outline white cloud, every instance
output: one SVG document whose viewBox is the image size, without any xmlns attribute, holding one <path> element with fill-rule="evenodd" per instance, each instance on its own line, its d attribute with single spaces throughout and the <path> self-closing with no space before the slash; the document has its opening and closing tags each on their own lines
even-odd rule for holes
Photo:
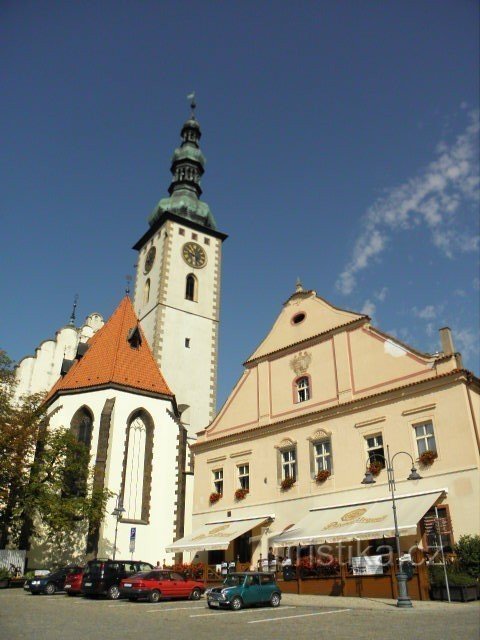
<svg viewBox="0 0 480 640">
<path fill-rule="evenodd" d="M 456 254 L 478 250 L 480 241 L 478 233 L 458 229 L 458 217 L 473 203 L 477 203 L 480 198 L 478 164 L 478 133 L 480 128 L 478 110 L 469 113 L 470 123 L 449 147 L 443 140 L 437 146 L 436 157 L 419 175 L 392 189 L 369 208 L 363 219 L 361 232 L 354 247 L 352 257 L 338 278 L 336 285 L 343 294 L 349 294 L 355 289 L 357 274 L 371 264 L 372 260 L 377 260 L 386 247 L 393 233 L 423 224 L 430 230 L 433 244 L 450 259 Z"/>
<path fill-rule="evenodd" d="M 414 306 L 412 310 L 415 316 L 421 319 L 426 320 L 431 320 L 437 318 L 437 310 L 434 305 L 428 305 L 421 309 L 418 309 Z"/>
<path fill-rule="evenodd" d="M 376 310 L 376 306 L 373 302 L 368 299 L 367 299 L 364 304 L 361 310 L 361 313 L 369 316 L 373 319 Z"/>
<path fill-rule="evenodd" d="M 435 329 L 433 323 L 427 323 L 425 330 L 427 335 L 427 336 L 432 337 L 435 333 Z"/>
<path fill-rule="evenodd" d="M 478 340 L 478 334 L 469 328 L 463 328 L 461 329 L 455 329 L 452 333 L 453 338 L 456 349 L 460 352 L 465 359 L 474 359 L 478 358 L 480 351 Z"/>
<path fill-rule="evenodd" d="M 388 287 L 384 286 L 386 287 L 381 287 L 383 288 L 378 291 L 374 292 L 374 295 L 376 299 L 382 302 L 385 300 L 388 292 Z"/>
</svg>

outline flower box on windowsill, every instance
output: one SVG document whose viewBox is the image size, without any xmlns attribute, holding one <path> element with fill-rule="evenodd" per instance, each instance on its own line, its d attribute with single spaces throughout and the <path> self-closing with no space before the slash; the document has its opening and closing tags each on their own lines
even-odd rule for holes
<svg viewBox="0 0 480 640">
<path fill-rule="evenodd" d="M 292 477 L 287 477 L 282 480 L 280 485 L 282 491 L 286 491 L 290 489 L 295 483 L 295 479 Z"/>
<path fill-rule="evenodd" d="M 219 501 L 222 497 L 222 494 L 217 492 L 212 492 L 209 497 L 209 501 L 210 505 L 212 505 Z"/>
<path fill-rule="evenodd" d="M 234 496 L 237 501 L 243 500 L 248 494 L 249 492 L 249 490 L 244 488 L 238 488 L 235 492 Z"/>
<path fill-rule="evenodd" d="M 378 476 L 384 467 L 383 466 L 379 461 L 372 461 L 368 467 L 368 469 L 373 476 Z"/>
<path fill-rule="evenodd" d="M 323 483 L 330 477 L 331 473 L 329 470 L 321 470 L 315 475 L 315 480 L 317 484 L 321 484 Z"/>
<path fill-rule="evenodd" d="M 422 466 L 427 467 L 431 466 L 434 462 L 437 459 L 438 455 L 436 451 L 428 450 L 419 455 L 419 462 Z"/>
</svg>

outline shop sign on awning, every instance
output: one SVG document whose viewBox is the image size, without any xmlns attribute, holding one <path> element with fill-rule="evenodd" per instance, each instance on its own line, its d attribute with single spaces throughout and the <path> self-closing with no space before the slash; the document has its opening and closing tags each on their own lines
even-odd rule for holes
<svg viewBox="0 0 480 640">
<path fill-rule="evenodd" d="M 357 539 L 370 539 L 380 537 L 392 537 L 395 533 L 394 521 L 391 498 L 382 498 L 375 500 L 313 509 L 295 525 L 287 531 L 270 539 L 270 543 L 279 546 L 289 546 L 299 544 L 313 544 L 332 543 Z M 396 496 L 397 518 L 400 535 L 417 534 L 417 523 L 447 490 L 443 488 L 419 493 Z"/>
<path fill-rule="evenodd" d="M 263 516 L 242 519 L 207 523 L 187 536 L 176 541 L 165 549 L 166 551 L 175 553 L 185 551 L 218 550 L 226 550 L 232 540 L 263 523 L 271 518 L 271 516 Z"/>
</svg>

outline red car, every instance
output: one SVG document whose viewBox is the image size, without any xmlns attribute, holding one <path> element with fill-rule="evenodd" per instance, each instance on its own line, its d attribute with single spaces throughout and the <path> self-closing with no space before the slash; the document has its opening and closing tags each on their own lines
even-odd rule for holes
<svg viewBox="0 0 480 640">
<path fill-rule="evenodd" d="M 75 596 L 81 594 L 81 590 L 83 573 L 83 569 L 78 568 L 78 570 L 67 575 L 65 581 L 64 589 L 69 596 Z"/>
<path fill-rule="evenodd" d="M 121 596 L 133 601 L 140 599 L 147 599 L 154 604 L 162 599 L 179 598 L 189 598 L 193 600 L 199 600 L 205 589 L 202 582 L 188 578 L 178 573 L 167 570 L 153 570 L 153 571 L 137 574 L 128 578 L 123 579 L 120 584 L 120 590 Z"/>
</svg>

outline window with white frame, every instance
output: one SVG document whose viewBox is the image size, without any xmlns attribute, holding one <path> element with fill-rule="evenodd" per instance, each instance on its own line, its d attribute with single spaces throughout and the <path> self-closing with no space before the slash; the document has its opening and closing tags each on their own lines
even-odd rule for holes
<svg viewBox="0 0 480 640">
<path fill-rule="evenodd" d="M 219 493 L 219 494 L 223 495 L 223 468 L 219 469 L 213 470 L 213 483 L 215 492 Z"/>
<path fill-rule="evenodd" d="M 281 464 L 282 480 L 288 478 L 292 478 L 295 482 L 297 477 L 296 460 L 296 449 L 297 448 L 294 447 L 281 451 Z"/>
<path fill-rule="evenodd" d="M 243 464 L 237 466 L 238 472 L 238 483 L 240 488 L 249 491 L 249 464 Z"/>
<path fill-rule="evenodd" d="M 420 455 L 426 451 L 432 451 L 436 452 L 436 445 L 432 421 L 430 420 L 414 425 L 416 439 L 418 452 L 418 455 Z"/>
<path fill-rule="evenodd" d="M 367 452 L 370 463 L 376 463 L 380 464 L 383 469 L 385 465 L 383 439 L 381 433 L 376 435 L 366 437 Z"/>
<path fill-rule="evenodd" d="M 310 387 L 309 380 L 308 376 L 303 376 L 296 381 L 297 398 L 297 402 L 303 402 L 309 400 L 310 396 Z"/>
<path fill-rule="evenodd" d="M 327 471 L 332 472 L 332 465 L 331 444 L 330 439 L 319 442 L 313 443 L 314 453 L 315 473 L 318 473 L 323 470 Z"/>
</svg>

